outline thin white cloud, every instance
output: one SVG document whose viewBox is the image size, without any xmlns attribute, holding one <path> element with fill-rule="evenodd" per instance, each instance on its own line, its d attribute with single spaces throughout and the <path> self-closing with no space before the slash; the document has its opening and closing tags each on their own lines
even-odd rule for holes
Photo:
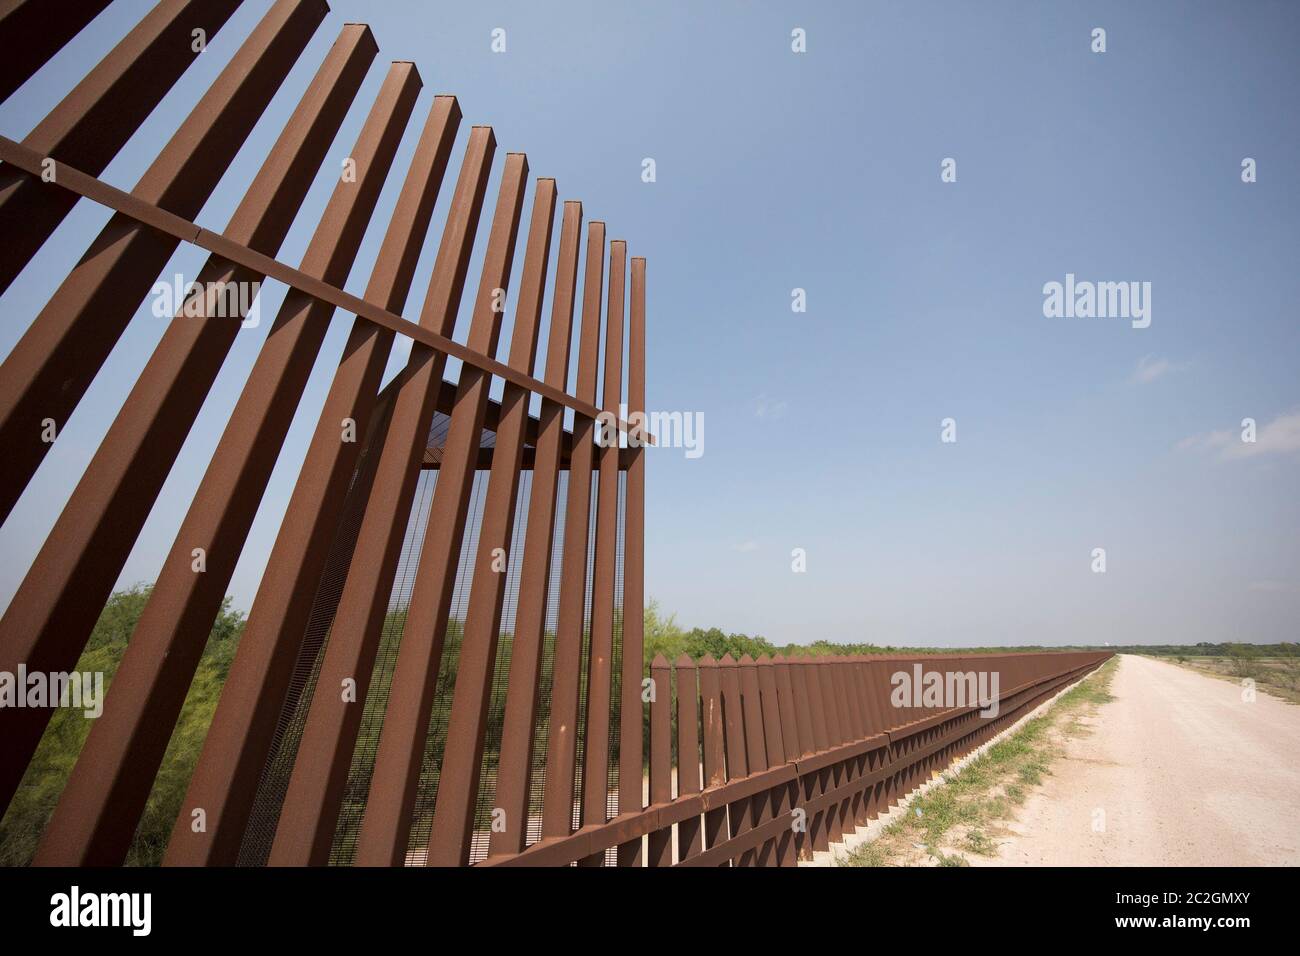
<svg viewBox="0 0 1300 956">
<path fill-rule="evenodd" d="M 759 547 L 758 542 L 753 540 L 749 540 L 736 544 L 732 545 L 732 549 L 738 552 L 745 553 L 757 551 Z"/>
<path fill-rule="evenodd" d="M 1255 442 L 1243 441 L 1244 425 L 1237 429 L 1226 429 L 1187 437 L 1178 443 L 1178 449 L 1185 450 L 1216 452 L 1219 460 L 1233 460 L 1259 457 L 1263 455 L 1282 455 L 1300 452 L 1300 409 L 1277 415 L 1273 420 L 1256 427 Z"/>
<path fill-rule="evenodd" d="M 1186 437 L 1178 442 L 1177 446 L 1179 450 L 1188 451 L 1222 449 L 1235 440 L 1240 440 L 1240 434 L 1229 430 L 1220 430 Z"/>
<path fill-rule="evenodd" d="M 760 395 L 756 401 L 755 414 L 760 419 L 776 420 L 782 418 L 788 408 L 788 402 L 784 400 L 774 400 L 765 395 Z"/>
<path fill-rule="evenodd" d="M 1144 385 L 1152 383 L 1170 373 L 1184 370 L 1190 366 L 1186 363 L 1176 363 L 1166 358 L 1147 355 L 1140 359 L 1136 368 L 1130 376 L 1130 384 L 1139 385 Z"/>
</svg>

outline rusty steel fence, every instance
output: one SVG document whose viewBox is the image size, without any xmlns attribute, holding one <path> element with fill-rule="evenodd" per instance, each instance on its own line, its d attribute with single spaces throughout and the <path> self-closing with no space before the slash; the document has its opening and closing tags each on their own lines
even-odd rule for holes
<svg viewBox="0 0 1300 956">
<path fill-rule="evenodd" d="M 0 365 L 0 519 L 7 519 L 175 251 L 185 243 L 208 253 L 193 294 L 169 321 L 0 621 L 0 672 L 71 673 L 237 337 L 249 305 L 226 291 L 273 278 L 288 287 L 178 529 L 149 598 L 36 851 L 36 864 L 120 865 L 129 850 L 212 628 L 337 310 L 355 316 L 300 468 L 164 856 L 165 865 L 411 864 L 790 865 L 888 808 L 937 769 L 968 752 L 1109 655 L 1091 653 L 643 662 L 646 265 L 590 221 L 576 200 L 560 203 L 554 179 L 530 180 L 524 153 L 504 156 L 464 342 L 453 339 L 496 156 L 493 130 L 475 125 L 465 138 L 419 319 L 402 317 L 462 123 L 455 97 L 433 97 L 362 297 L 343 291 L 422 88 L 413 63 L 392 62 L 297 268 L 276 258 L 379 50 L 367 26 L 344 25 L 221 232 L 194 222 L 329 11 L 322 0 L 275 0 L 129 192 L 97 178 L 178 80 L 239 5 L 237 0 L 161 0 L 21 142 L 0 135 L 0 292 L 9 287 L 82 198 L 113 213 Z M 71 4 L 52 20 L 31 0 L 0 5 L 0 96 L 12 94 L 107 4 Z M 971 705 L 894 707 L 889 698 L 891 674 L 914 663 L 1000 674 L 997 716 Z M 51 718 L 50 708 L 0 708 L 0 811 L 12 802 Z M 387 386 L 383 378 L 397 335 L 411 340 L 410 359 Z M 511 280 L 514 321 L 506 350 L 499 343 Z"/>
</svg>

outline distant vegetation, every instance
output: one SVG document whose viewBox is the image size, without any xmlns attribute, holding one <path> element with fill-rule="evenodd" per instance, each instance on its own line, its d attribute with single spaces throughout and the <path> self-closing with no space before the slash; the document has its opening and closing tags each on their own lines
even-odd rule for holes
<svg viewBox="0 0 1300 956">
<path fill-rule="evenodd" d="M 1255 688 L 1294 703 L 1300 703 L 1300 656 L 1294 643 L 1259 645 L 1231 643 L 1227 644 L 1200 644 L 1193 648 L 1176 648 L 1157 652 L 1152 649 L 1140 649 L 1139 652 L 1174 659 L 1178 663 L 1204 674 L 1240 683 L 1247 680 L 1254 682 Z"/>
<path fill-rule="evenodd" d="M 878 654 L 899 650 L 871 644 L 837 644 L 825 641 L 818 641 L 805 645 L 777 645 L 760 636 L 751 636 L 739 633 L 728 633 L 716 627 L 686 629 L 678 625 L 675 615 L 664 615 L 653 599 L 645 610 L 644 651 L 647 664 L 660 652 L 670 663 L 685 653 L 695 661 L 707 654 L 718 660 L 728 653 L 737 660 L 746 654 L 756 659 L 761 655 L 808 656 L 870 654 Z"/>
<path fill-rule="evenodd" d="M 645 652 L 648 663 L 656 653 L 662 653 L 671 661 L 685 652 L 694 660 L 708 653 L 716 659 L 729 652 L 735 659 L 747 653 L 756 659 L 761 654 L 786 656 L 880 654 L 999 653 L 1046 651 L 1108 650 L 1117 653 L 1178 657 L 1225 657 L 1249 661 L 1267 658 L 1287 657 L 1300 659 L 1300 644 L 1291 641 L 1279 644 L 1203 643 L 1192 645 L 1028 645 L 961 647 L 957 648 L 913 647 L 867 643 L 834 643 L 822 640 L 806 644 L 777 645 L 760 636 L 724 632 L 718 627 L 685 629 L 677 624 L 675 615 L 664 616 L 656 602 L 652 600 L 645 612 Z"/>
<path fill-rule="evenodd" d="M 1245 661 L 1272 658 L 1300 658 L 1300 644 L 1293 642 L 1284 642 L 1276 644 L 1254 644 L 1235 642 L 1216 643 L 1203 642 L 1193 645 L 1117 645 L 1106 648 L 1117 653 L 1143 654 L 1153 656 L 1192 658 L 1199 657 L 1219 657 L 1237 659 Z"/>
</svg>

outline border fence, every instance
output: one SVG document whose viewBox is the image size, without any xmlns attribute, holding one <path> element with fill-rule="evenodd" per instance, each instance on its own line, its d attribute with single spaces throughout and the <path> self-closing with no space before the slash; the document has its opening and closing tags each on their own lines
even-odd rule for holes
<svg viewBox="0 0 1300 956">
<path fill-rule="evenodd" d="M 324 0 L 276 0 L 129 192 L 97 178 L 211 39 L 239 6 L 238 0 L 161 0 L 21 142 L 0 135 L 0 293 L 11 285 L 81 198 L 113 214 L 0 365 L 0 521 L 8 517 L 174 252 L 183 242 L 209 253 L 192 294 L 177 308 L 0 621 L 0 672 L 71 672 L 251 308 L 231 291 L 272 278 L 290 289 L 262 343 L 36 853 L 37 865 L 118 865 L 125 858 L 217 614 L 336 311 L 354 316 L 166 851 L 165 865 L 461 864 L 788 865 L 836 840 L 1108 656 L 1089 653 L 925 656 L 924 664 L 999 672 L 1002 688 L 996 717 L 974 705 L 893 707 L 889 674 L 913 658 L 658 660 L 643 666 L 645 435 L 645 262 L 589 221 L 577 201 L 559 203 L 555 180 L 536 179 L 527 218 L 528 160 L 519 152 L 504 157 L 464 343 L 453 339 L 497 148 L 489 126 L 468 131 L 419 320 L 401 318 L 462 121 L 455 97 L 434 96 L 363 296 L 342 291 L 419 98 L 421 81 L 413 63 L 392 63 L 298 267 L 275 258 L 379 50 L 367 26 L 345 24 L 220 233 L 194 221 L 328 13 Z M 9 97 L 107 4 L 69 4 L 52 20 L 35 0 L 0 5 L 0 96 Z M 0 812 L 12 801 L 51 717 L 49 708 L 0 708 Z M 413 341 L 404 369 L 380 388 L 396 335 Z M 506 297 L 522 241 L 508 350 L 500 347 Z"/>
</svg>

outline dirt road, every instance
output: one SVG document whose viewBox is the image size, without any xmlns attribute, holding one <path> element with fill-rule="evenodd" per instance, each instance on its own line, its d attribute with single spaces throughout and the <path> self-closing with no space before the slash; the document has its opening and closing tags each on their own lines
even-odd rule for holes
<svg viewBox="0 0 1300 956">
<path fill-rule="evenodd" d="M 1026 801 L 994 859 L 970 859 L 973 865 L 1073 865 L 1098 866 L 1167 865 L 1212 866 L 1247 865 L 1300 865 L 1300 708 L 1259 692 L 1253 702 L 1242 701 L 1242 689 L 1234 683 L 1203 676 L 1177 665 L 1140 657 L 1123 656 L 1110 691 L 1116 697 L 1085 722 L 1092 733 L 1069 740 L 1064 758 L 1054 763 L 1043 787 Z"/>
</svg>

